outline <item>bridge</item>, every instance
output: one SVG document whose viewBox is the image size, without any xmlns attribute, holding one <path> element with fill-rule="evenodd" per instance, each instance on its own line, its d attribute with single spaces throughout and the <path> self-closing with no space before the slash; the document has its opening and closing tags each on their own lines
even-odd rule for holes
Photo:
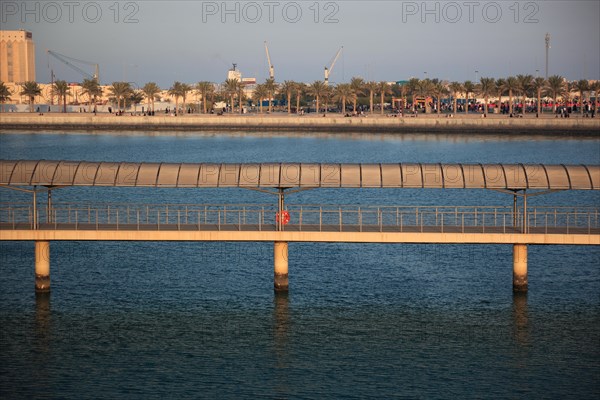
<svg viewBox="0 0 600 400">
<path fill-rule="evenodd" d="M 283 163 L 241 164 L 144 163 L 29 160 L 0 160 L 0 187 L 31 194 L 31 203 L 4 202 L 0 204 L 0 240 L 35 241 L 36 291 L 50 291 L 50 241 L 266 241 L 274 243 L 274 286 L 276 291 L 288 291 L 288 242 L 424 243 L 484 243 L 513 245 L 513 291 L 527 291 L 527 244 L 600 245 L 600 208 L 594 205 L 585 207 L 562 206 L 529 207 L 526 202 L 529 197 L 565 190 L 600 190 L 600 165 L 452 164 L 337 164 Z M 513 204 L 501 206 L 444 206 L 293 204 L 285 201 L 287 195 L 320 188 L 393 188 L 494 190 L 511 195 Z M 52 191 L 70 187 L 223 188 L 242 188 L 274 195 L 278 202 L 260 204 L 200 204 L 60 203 L 52 201 Z M 46 194 L 46 201 L 40 201 L 42 192 Z"/>
</svg>

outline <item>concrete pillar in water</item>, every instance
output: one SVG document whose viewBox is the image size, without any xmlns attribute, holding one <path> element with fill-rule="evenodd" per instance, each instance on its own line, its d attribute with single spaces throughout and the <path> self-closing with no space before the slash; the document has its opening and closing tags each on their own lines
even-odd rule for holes
<svg viewBox="0 0 600 400">
<path fill-rule="evenodd" d="M 289 287 L 288 278 L 288 242 L 274 242 L 274 290 L 277 292 L 287 292 Z"/>
<path fill-rule="evenodd" d="M 50 292 L 50 241 L 35 241 L 35 288 L 36 292 Z"/>
<path fill-rule="evenodd" d="M 513 292 L 527 292 L 528 288 L 527 265 L 527 244 L 513 244 Z"/>
</svg>

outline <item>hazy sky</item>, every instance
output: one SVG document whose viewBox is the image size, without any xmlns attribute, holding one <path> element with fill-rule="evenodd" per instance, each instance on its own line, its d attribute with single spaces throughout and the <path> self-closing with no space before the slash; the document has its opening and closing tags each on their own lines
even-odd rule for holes
<svg viewBox="0 0 600 400">
<path fill-rule="evenodd" d="M 478 79 L 483 76 L 502 77 L 523 73 L 543 76 L 545 72 L 545 33 L 551 36 L 549 73 L 562 75 L 570 79 L 600 79 L 600 0 L 572 1 L 400 1 L 304 0 L 226 1 L 87 1 L 83 0 L 45 1 L 2 1 L 2 29 L 24 29 L 32 31 L 36 47 L 37 81 L 50 81 L 49 62 L 58 80 L 81 81 L 82 76 L 45 54 L 48 49 L 76 58 L 99 63 L 102 84 L 125 79 L 141 86 L 148 81 L 155 81 L 162 87 L 168 87 L 176 80 L 192 83 L 202 80 L 223 82 L 232 63 L 236 62 L 244 77 L 256 77 L 260 83 L 269 75 L 263 42 L 268 42 L 277 81 L 294 80 L 309 82 L 323 78 L 323 68 L 330 63 L 340 46 L 345 47 L 329 79 L 334 82 L 348 81 L 355 75 L 368 80 L 389 81 L 428 77 L 462 81 Z M 91 72 L 93 67 L 81 66 Z"/>
</svg>

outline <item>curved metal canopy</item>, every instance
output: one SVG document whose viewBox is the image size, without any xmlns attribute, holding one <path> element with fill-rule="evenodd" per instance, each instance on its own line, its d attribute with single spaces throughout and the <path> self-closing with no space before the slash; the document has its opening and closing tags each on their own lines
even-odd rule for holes
<svg viewBox="0 0 600 400">
<path fill-rule="evenodd" d="M 319 188 L 448 188 L 491 189 L 600 190 L 600 165 L 498 164 L 454 164 L 412 163 L 377 164 L 266 163 L 244 164 L 186 163 L 151 163 L 30 160 L 0 160 L 0 186 L 105 186 L 128 187 L 210 188 L 221 187 L 260 188 Z"/>
</svg>

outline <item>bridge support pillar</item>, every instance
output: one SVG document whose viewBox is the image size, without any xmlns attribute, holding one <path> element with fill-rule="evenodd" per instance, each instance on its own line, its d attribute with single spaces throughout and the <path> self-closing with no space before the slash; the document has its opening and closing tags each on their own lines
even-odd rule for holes
<svg viewBox="0 0 600 400">
<path fill-rule="evenodd" d="M 35 241 L 35 288 L 36 292 L 50 292 L 50 241 Z"/>
<path fill-rule="evenodd" d="M 274 290 L 277 292 L 287 292 L 289 287 L 288 276 L 288 242 L 274 242 Z"/>
<path fill-rule="evenodd" d="M 513 244 L 513 292 L 527 292 L 528 288 L 527 263 L 527 244 Z"/>
</svg>

